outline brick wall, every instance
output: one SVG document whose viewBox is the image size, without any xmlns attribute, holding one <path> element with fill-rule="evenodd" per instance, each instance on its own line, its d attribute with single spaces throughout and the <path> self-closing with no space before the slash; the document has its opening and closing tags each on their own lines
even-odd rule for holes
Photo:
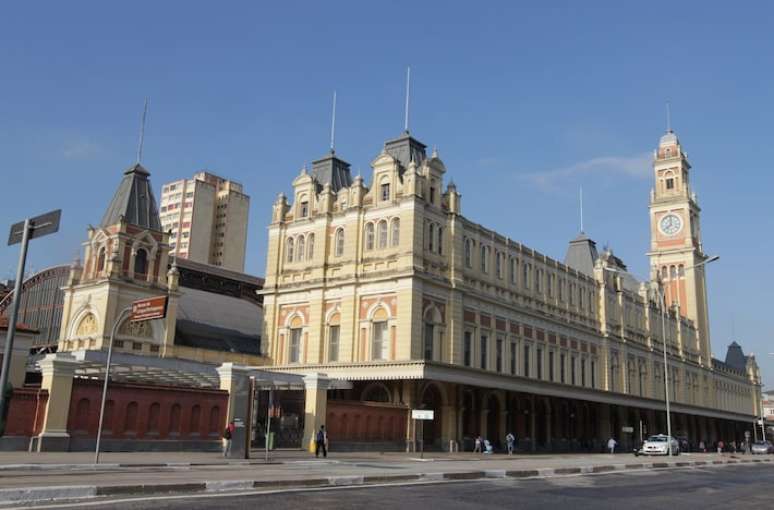
<svg viewBox="0 0 774 510">
<path fill-rule="evenodd" d="M 112 383 L 108 389 L 103 428 L 103 437 L 118 439 L 171 440 L 178 439 L 195 440 L 219 438 L 225 424 L 228 395 L 226 391 L 219 390 Z M 98 425 L 102 386 L 102 381 L 74 379 L 68 422 L 68 431 L 72 437 L 91 438 L 96 436 Z"/>
<path fill-rule="evenodd" d="M 5 430 L 5 435 L 10 436 L 20 436 L 29 437 L 37 434 L 42 426 L 44 416 L 48 397 L 47 391 L 34 388 L 21 388 L 14 389 L 9 404 L 8 418 Z"/>
<path fill-rule="evenodd" d="M 405 407 L 400 407 L 387 404 L 340 401 L 329 400 L 327 406 L 327 420 L 326 427 L 331 442 L 341 441 L 348 442 L 361 441 L 384 442 L 401 442 L 405 441 L 407 415 L 408 411 Z"/>
</svg>

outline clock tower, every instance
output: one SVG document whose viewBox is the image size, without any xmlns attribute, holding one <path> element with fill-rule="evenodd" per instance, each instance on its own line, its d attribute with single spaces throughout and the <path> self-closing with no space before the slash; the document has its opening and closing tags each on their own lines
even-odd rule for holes
<svg viewBox="0 0 774 510">
<path fill-rule="evenodd" d="M 695 193 L 691 191 L 689 178 L 691 167 L 675 133 L 670 129 L 660 140 L 658 148 L 654 154 L 654 169 L 655 185 L 651 192 L 650 203 L 651 244 L 649 253 L 652 278 L 659 279 L 664 285 L 667 306 L 678 305 L 681 315 L 692 320 L 697 328 L 697 344 L 694 349 L 700 354 L 702 364 L 709 364 L 711 356 L 705 274 L 705 266 L 694 267 L 706 259 L 702 246 L 700 224 L 700 211 Z"/>
</svg>

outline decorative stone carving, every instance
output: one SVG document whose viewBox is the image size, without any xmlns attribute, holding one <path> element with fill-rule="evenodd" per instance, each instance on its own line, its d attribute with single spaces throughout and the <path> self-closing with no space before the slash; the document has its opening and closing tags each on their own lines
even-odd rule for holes
<svg viewBox="0 0 774 510">
<path fill-rule="evenodd" d="M 135 322 L 127 320 L 119 327 L 119 335 L 140 338 L 153 338 L 152 329 L 149 321 L 139 321 Z"/>
<path fill-rule="evenodd" d="M 76 332 L 76 336 L 87 336 L 91 335 L 96 334 L 97 330 L 97 322 L 95 317 L 93 314 L 89 313 L 81 320 L 77 328 Z"/>
</svg>

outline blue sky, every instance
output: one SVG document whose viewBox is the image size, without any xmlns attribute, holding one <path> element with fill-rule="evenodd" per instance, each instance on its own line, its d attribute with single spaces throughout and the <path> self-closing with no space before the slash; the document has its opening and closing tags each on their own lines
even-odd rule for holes
<svg viewBox="0 0 774 510">
<path fill-rule="evenodd" d="M 324 154 L 328 146 L 332 90 L 338 90 L 337 152 L 365 175 L 384 141 L 402 130 L 405 67 L 412 66 L 411 132 L 421 140 L 437 147 L 463 197 L 463 212 L 470 218 L 558 259 L 579 229 L 577 193 L 584 186 L 586 231 L 602 245 L 609 244 L 637 275 L 647 276 L 649 157 L 665 127 L 664 101 L 673 102 L 673 124 L 693 164 L 693 185 L 700 198 L 705 250 L 722 258 L 708 269 L 714 352 L 722 358 L 732 337 L 756 354 L 769 387 L 774 386 L 772 287 L 774 156 L 771 121 L 774 92 L 773 39 L 774 7 L 764 1 L 731 8 L 727 2 L 545 2 L 539 7 L 511 2 L 282 2 L 18 2 L 5 5 L 0 23 L 0 142 L 2 189 L 0 215 L 3 225 L 54 208 L 63 208 L 62 232 L 32 244 L 29 264 L 34 270 L 74 259 L 88 223 L 98 223 L 124 168 L 133 162 L 143 97 L 151 96 L 144 157 L 157 193 L 161 183 L 207 169 L 242 182 L 252 198 L 247 271 L 264 274 L 266 235 L 272 201 L 279 191 L 290 191 L 290 182 L 304 164 Z M 0 247 L 0 278 L 12 277 L 18 250 Z"/>
</svg>

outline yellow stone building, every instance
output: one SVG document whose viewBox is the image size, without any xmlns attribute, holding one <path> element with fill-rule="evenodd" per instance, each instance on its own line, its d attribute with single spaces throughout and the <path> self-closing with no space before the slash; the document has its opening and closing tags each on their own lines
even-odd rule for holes
<svg viewBox="0 0 774 510">
<path fill-rule="evenodd" d="M 521 448 L 537 450 L 595 450 L 612 435 L 628 448 L 643 434 L 665 433 L 663 347 L 666 342 L 673 434 L 690 442 L 741 439 L 759 413 L 760 377 L 754 358 L 732 348 L 725 362 L 711 358 L 704 268 L 699 221 L 700 209 L 689 185 L 690 165 L 674 132 L 662 136 L 654 158 L 655 187 L 650 201 L 652 278 L 660 283 L 638 282 L 610 250 L 599 253 L 594 242 L 583 234 L 571 242 L 563 263 L 462 216 L 461 193 L 445 179 L 446 167 L 435 150 L 428 157 L 425 146 L 408 133 L 388 142 L 373 161 L 369 185 L 362 177 L 351 178 L 349 165 L 332 152 L 295 177 L 291 198 L 281 193 L 274 204 L 269 231 L 262 344 L 275 370 L 307 375 L 320 374 L 353 382 L 353 389 L 331 391 L 326 405 L 317 401 L 306 418 L 327 424 L 332 440 L 343 444 L 412 446 L 417 435 L 408 410 L 418 408 L 434 409 L 434 420 L 423 425 L 426 446 L 467 448 L 478 433 L 498 444 L 509 431 L 517 435 Z M 663 339 L 659 291 L 664 290 L 667 306 Z"/>
</svg>

